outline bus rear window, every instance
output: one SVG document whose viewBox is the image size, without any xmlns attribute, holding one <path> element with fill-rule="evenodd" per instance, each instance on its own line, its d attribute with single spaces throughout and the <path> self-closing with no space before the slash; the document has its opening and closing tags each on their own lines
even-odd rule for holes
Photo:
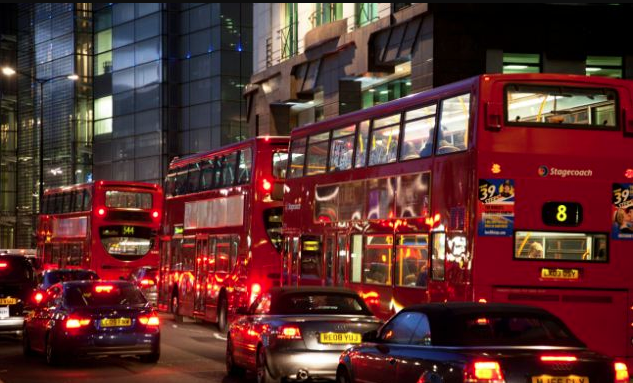
<svg viewBox="0 0 633 383">
<path fill-rule="evenodd" d="M 148 193 L 126 192 L 109 190 L 111 191 L 106 191 L 106 207 L 115 208 L 128 208 L 147 209 L 151 209 L 152 205 L 152 195 Z"/>
<path fill-rule="evenodd" d="M 540 125 L 547 126 L 616 128 L 616 106 L 617 96 L 614 90 L 596 88 L 590 89 L 563 87 L 549 87 L 522 85 L 511 85 L 506 88 L 506 121 L 510 124 L 530 125 L 536 126 Z"/>
<path fill-rule="evenodd" d="M 540 232 L 518 231 L 515 234 L 515 259 L 532 259 L 558 261 L 595 262 L 607 262 L 608 258 L 607 235 L 603 234 L 576 233 L 562 232 Z"/>
<path fill-rule="evenodd" d="M 272 160 L 272 174 L 275 179 L 286 179 L 286 174 L 288 158 L 288 152 L 274 152 Z"/>
</svg>

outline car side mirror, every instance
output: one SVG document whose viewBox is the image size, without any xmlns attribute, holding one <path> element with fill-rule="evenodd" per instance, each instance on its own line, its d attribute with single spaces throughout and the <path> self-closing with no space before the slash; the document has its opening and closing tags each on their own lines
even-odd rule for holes
<svg viewBox="0 0 633 383">
<path fill-rule="evenodd" d="M 378 339 L 378 332 L 377 330 L 374 330 L 367 332 L 362 335 L 362 342 L 376 342 Z"/>
<path fill-rule="evenodd" d="M 240 315 L 249 315 L 249 311 L 248 308 L 244 307 L 238 307 L 236 311 L 237 314 Z"/>
</svg>

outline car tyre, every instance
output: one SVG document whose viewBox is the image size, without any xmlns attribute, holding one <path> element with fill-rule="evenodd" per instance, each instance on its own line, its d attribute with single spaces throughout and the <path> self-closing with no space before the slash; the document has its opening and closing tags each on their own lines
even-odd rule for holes
<svg viewBox="0 0 633 383">
<path fill-rule="evenodd" d="M 222 296 L 219 301 L 217 317 L 217 327 L 219 331 L 223 333 L 227 331 L 227 327 L 228 321 L 227 322 L 228 314 L 228 303 L 225 297 L 226 296 Z"/>
<path fill-rule="evenodd" d="M 30 357 L 34 355 L 34 352 L 31 346 L 29 335 L 26 329 L 26 327 L 23 331 L 22 345 L 23 347 L 23 355 L 26 357 Z"/>
<path fill-rule="evenodd" d="M 62 358 L 54 344 L 51 336 L 49 332 L 46 338 L 45 353 L 46 362 L 48 365 L 55 366 L 62 364 Z"/>
<path fill-rule="evenodd" d="M 336 375 L 336 383 L 352 383 L 352 382 L 348 369 L 342 366 L 338 368 Z"/>
<path fill-rule="evenodd" d="M 233 346 L 231 338 L 227 337 L 226 360 L 226 371 L 229 376 L 243 376 L 245 371 L 244 368 L 240 367 L 235 364 L 233 352 Z"/>
<path fill-rule="evenodd" d="M 150 364 L 155 364 L 159 361 L 160 357 L 160 352 L 154 352 L 150 354 L 141 355 L 139 356 L 141 363 Z"/>
<path fill-rule="evenodd" d="M 183 316 L 179 314 L 179 302 L 178 295 L 176 294 L 172 296 L 171 307 L 172 312 L 174 316 L 174 321 L 178 323 L 182 323 L 183 321 Z"/>
<path fill-rule="evenodd" d="M 256 373 L 257 383 L 280 383 L 281 379 L 277 378 L 277 379 L 273 378 L 271 374 L 267 365 L 265 351 L 263 346 L 260 346 L 257 351 L 256 369 Z"/>
</svg>

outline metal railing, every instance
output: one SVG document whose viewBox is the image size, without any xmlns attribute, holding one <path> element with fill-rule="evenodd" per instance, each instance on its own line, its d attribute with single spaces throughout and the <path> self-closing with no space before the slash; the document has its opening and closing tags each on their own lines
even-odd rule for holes
<svg viewBox="0 0 633 383">
<path fill-rule="evenodd" d="M 298 54 L 298 22 L 294 22 L 279 30 L 278 33 L 281 39 L 281 60 L 283 60 L 294 56 Z"/>
</svg>

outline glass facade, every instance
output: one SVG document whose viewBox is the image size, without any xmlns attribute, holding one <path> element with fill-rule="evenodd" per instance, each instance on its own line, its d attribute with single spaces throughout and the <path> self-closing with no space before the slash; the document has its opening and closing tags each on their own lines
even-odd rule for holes
<svg viewBox="0 0 633 383">
<path fill-rule="evenodd" d="M 95 155 L 94 166 L 95 178 L 140 181 L 162 183 L 170 158 L 207 150 L 247 138 L 245 103 L 242 98 L 243 85 L 248 82 L 252 69 L 252 4 L 218 4 L 116 3 L 102 5 L 94 10 L 95 30 L 95 58 L 94 62 L 95 82 Z"/>
<path fill-rule="evenodd" d="M 34 247 L 33 232 L 39 207 L 40 191 L 47 188 L 83 182 L 91 178 L 93 115 L 92 86 L 92 59 L 93 51 L 92 28 L 92 8 L 90 3 L 50 3 L 46 4 L 18 4 L 17 64 L 18 110 L 16 123 L 18 144 L 16 173 L 20 175 L 17 180 L 16 207 L 17 212 L 16 247 Z M 72 81 L 66 77 L 72 74 L 78 75 L 78 80 Z"/>
</svg>

